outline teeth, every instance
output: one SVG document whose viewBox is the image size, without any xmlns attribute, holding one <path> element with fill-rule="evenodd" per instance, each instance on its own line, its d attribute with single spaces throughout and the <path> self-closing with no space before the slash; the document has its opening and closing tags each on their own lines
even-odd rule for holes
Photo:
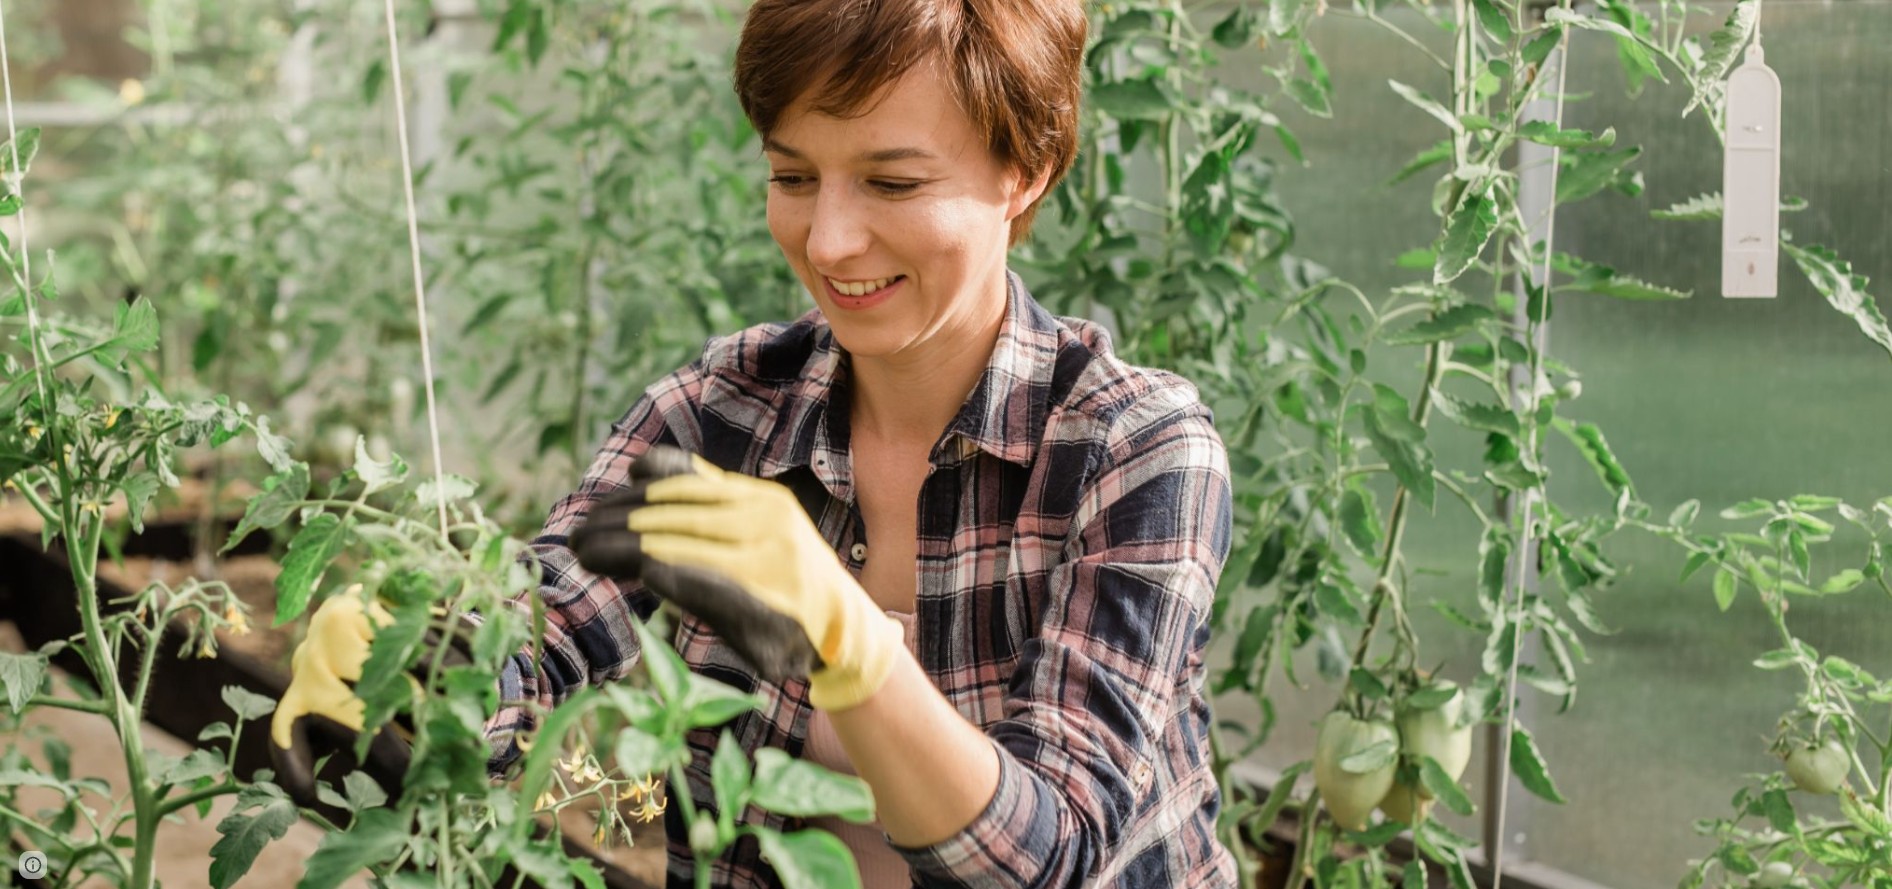
<svg viewBox="0 0 1892 889">
<path fill-rule="evenodd" d="M 896 278 L 883 278 L 870 281 L 858 282 L 845 282 L 834 279 L 827 279 L 830 284 L 838 293 L 849 296 L 862 296 L 888 286 Z"/>
</svg>

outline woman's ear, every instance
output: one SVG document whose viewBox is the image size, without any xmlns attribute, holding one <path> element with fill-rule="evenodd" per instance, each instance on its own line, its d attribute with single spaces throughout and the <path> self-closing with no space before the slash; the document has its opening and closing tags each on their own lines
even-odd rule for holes
<svg viewBox="0 0 1892 889">
<path fill-rule="evenodd" d="M 1042 196 L 1046 189 L 1051 175 L 1050 169 L 1046 169 L 1028 180 L 1021 172 L 1014 179 L 1006 217 L 1008 222 L 1014 220 Z"/>
</svg>

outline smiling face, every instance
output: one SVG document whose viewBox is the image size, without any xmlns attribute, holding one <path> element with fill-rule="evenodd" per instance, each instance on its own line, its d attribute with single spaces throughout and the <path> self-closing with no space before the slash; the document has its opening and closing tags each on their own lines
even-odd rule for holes
<svg viewBox="0 0 1892 889">
<path fill-rule="evenodd" d="M 1006 306 L 1005 262 L 1011 220 L 1025 210 L 1043 189 L 1043 181 L 1029 182 L 994 156 L 931 66 L 919 65 L 894 82 L 859 116 L 837 117 L 809 110 L 805 99 L 790 105 L 764 143 L 772 174 L 766 209 L 771 233 L 830 324 L 840 345 L 858 359 L 926 360 L 989 344 Z"/>
</svg>

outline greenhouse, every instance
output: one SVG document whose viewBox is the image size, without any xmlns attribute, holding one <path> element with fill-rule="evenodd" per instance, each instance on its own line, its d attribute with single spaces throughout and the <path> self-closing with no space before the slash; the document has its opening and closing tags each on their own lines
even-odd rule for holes
<svg viewBox="0 0 1892 889">
<path fill-rule="evenodd" d="M 29 887 L 586 889 L 1892 889 L 1892 461 L 1892 328 L 1877 296 L 1892 270 L 1892 0 L 0 0 L 0 798 L 0 875 Z"/>
</svg>

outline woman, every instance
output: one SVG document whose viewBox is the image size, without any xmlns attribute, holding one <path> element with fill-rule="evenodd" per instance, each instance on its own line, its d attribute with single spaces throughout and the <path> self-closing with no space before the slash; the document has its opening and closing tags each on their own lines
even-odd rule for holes
<svg viewBox="0 0 1892 889">
<path fill-rule="evenodd" d="M 750 9 L 737 54 L 735 86 L 769 161 L 768 225 L 817 307 L 795 323 L 762 325 L 710 342 L 699 360 L 654 384 L 617 424 L 578 489 L 555 506 L 536 544 L 549 623 L 543 662 L 517 656 L 502 681 L 503 698 L 552 705 L 581 686 L 625 677 L 639 655 L 631 626 L 667 597 L 684 610 L 676 645 L 693 669 L 758 694 L 764 705 L 727 726 L 749 754 L 766 745 L 861 777 L 873 788 L 880 822 L 867 828 L 822 821 L 854 850 L 867 886 L 1232 887 L 1235 867 L 1213 836 L 1219 800 L 1210 765 L 1203 659 L 1212 595 L 1229 545 L 1230 499 L 1225 452 L 1193 387 L 1176 377 L 1123 364 L 1095 325 L 1050 317 L 1007 270 L 1006 256 L 1075 155 L 1085 19 L 1079 0 L 761 0 Z M 775 886 L 754 842 L 745 838 L 713 865 L 715 886 Z M 507 709 L 490 722 L 497 770 L 518 754 L 510 736 L 530 726 L 524 708 Z M 717 732 L 692 737 L 691 795 L 713 812 L 707 769 Z M 670 807 L 670 882 L 688 886 L 692 865 L 678 806 Z M 666 446 L 697 454 L 696 471 L 658 480 L 641 457 Z M 819 659 L 782 667 L 782 632 Z"/>
</svg>

